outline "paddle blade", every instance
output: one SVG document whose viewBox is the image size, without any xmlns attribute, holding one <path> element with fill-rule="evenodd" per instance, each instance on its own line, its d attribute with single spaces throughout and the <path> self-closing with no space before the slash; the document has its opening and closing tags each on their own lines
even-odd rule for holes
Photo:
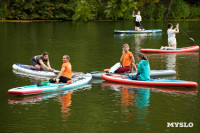
<svg viewBox="0 0 200 133">
<path fill-rule="evenodd" d="M 189 38 L 193 41 L 196 41 L 192 38 Z"/>
</svg>

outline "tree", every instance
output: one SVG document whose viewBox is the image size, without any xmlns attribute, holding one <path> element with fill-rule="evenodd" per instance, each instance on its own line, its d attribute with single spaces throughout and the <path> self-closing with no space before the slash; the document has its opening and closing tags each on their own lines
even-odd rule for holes
<svg viewBox="0 0 200 133">
<path fill-rule="evenodd" d="M 165 20 L 166 19 L 170 12 L 171 7 L 173 2 L 173 0 L 170 0 L 170 3 L 169 3 L 167 12 L 164 18 L 162 19 Z"/>
</svg>

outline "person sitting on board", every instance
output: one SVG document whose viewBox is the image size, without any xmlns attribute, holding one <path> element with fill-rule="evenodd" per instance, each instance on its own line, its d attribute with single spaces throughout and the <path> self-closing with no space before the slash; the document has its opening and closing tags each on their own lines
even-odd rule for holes
<svg viewBox="0 0 200 133">
<path fill-rule="evenodd" d="M 45 50 L 45 52 L 42 53 L 44 54 L 35 56 L 31 59 L 31 66 L 32 64 L 31 68 L 37 70 L 41 70 L 45 68 L 51 71 L 53 71 L 53 69 L 51 68 L 48 56 L 48 54 Z M 44 64 L 45 61 L 47 65 Z"/>
<path fill-rule="evenodd" d="M 70 57 L 68 55 L 64 55 L 62 59 L 63 63 L 61 67 L 61 71 L 60 72 L 57 76 L 56 78 L 53 78 L 48 81 L 51 83 L 61 83 L 59 82 L 66 83 L 70 83 L 68 84 L 72 83 L 71 79 L 71 75 L 72 67 L 69 61 L 70 61 Z"/>
<path fill-rule="evenodd" d="M 135 75 L 129 75 L 128 77 L 134 80 L 140 80 L 145 81 L 150 79 L 150 67 L 149 62 L 146 56 L 147 55 L 141 54 L 140 53 L 137 57 L 139 61 L 140 61 L 138 65 L 137 74 Z"/>
<path fill-rule="evenodd" d="M 177 45 L 175 34 L 179 33 L 179 24 L 177 24 L 175 29 L 173 29 L 173 25 L 170 23 L 168 23 L 168 28 L 167 32 L 168 36 L 168 45 L 170 46 L 162 46 L 161 49 L 165 49 L 174 50 L 176 49 Z"/>
<path fill-rule="evenodd" d="M 123 46 L 122 55 L 120 59 L 121 64 L 122 62 L 122 67 L 118 68 L 115 72 L 116 73 L 121 73 L 133 71 L 133 67 L 135 67 L 136 71 L 137 69 L 135 63 L 134 57 L 132 53 L 132 52 L 129 51 L 129 46 L 128 44 L 124 44 Z M 131 65 L 132 63 L 132 67 L 131 69 Z"/>
<path fill-rule="evenodd" d="M 140 11 L 137 12 L 137 14 L 136 16 L 134 10 L 132 16 L 133 17 L 137 18 L 136 19 L 135 28 L 136 31 L 142 31 L 140 30 L 144 31 L 145 29 L 142 27 L 140 22 L 142 21 L 142 18 L 140 14 Z"/>
</svg>

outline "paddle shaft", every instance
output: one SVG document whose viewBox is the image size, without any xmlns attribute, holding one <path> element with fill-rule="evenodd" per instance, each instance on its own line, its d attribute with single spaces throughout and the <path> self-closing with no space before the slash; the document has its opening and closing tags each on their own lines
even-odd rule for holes
<svg viewBox="0 0 200 133">
<path fill-rule="evenodd" d="M 140 22 L 139 21 L 141 29 L 144 29 Z"/>
<path fill-rule="evenodd" d="M 179 27 L 179 29 L 181 29 L 184 34 L 191 40 L 195 42 L 195 40 L 189 36 Z"/>
</svg>

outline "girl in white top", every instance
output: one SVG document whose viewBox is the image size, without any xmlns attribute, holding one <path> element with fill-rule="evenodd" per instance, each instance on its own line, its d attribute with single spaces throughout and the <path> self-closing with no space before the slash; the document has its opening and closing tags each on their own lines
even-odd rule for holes
<svg viewBox="0 0 200 133">
<path fill-rule="evenodd" d="M 132 17 L 136 17 L 135 30 L 137 31 L 146 30 L 141 26 L 140 22 L 142 21 L 142 18 L 140 14 L 140 11 L 137 12 L 137 14 L 136 16 L 134 10 L 132 16 Z M 141 30 L 141 28 L 142 28 L 142 29 Z"/>
<path fill-rule="evenodd" d="M 173 29 L 173 26 L 170 22 L 168 25 L 167 35 L 168 33 L 168 45 L 170 46 L 166 47 L 168 46 L 164 47 L 162 45 L 161 49 L 176 49 L 177 48 L 177 44 L 175 34 L 179 33 L 179 24 L 177 24 L 175 29 Z"/>
</svg>

